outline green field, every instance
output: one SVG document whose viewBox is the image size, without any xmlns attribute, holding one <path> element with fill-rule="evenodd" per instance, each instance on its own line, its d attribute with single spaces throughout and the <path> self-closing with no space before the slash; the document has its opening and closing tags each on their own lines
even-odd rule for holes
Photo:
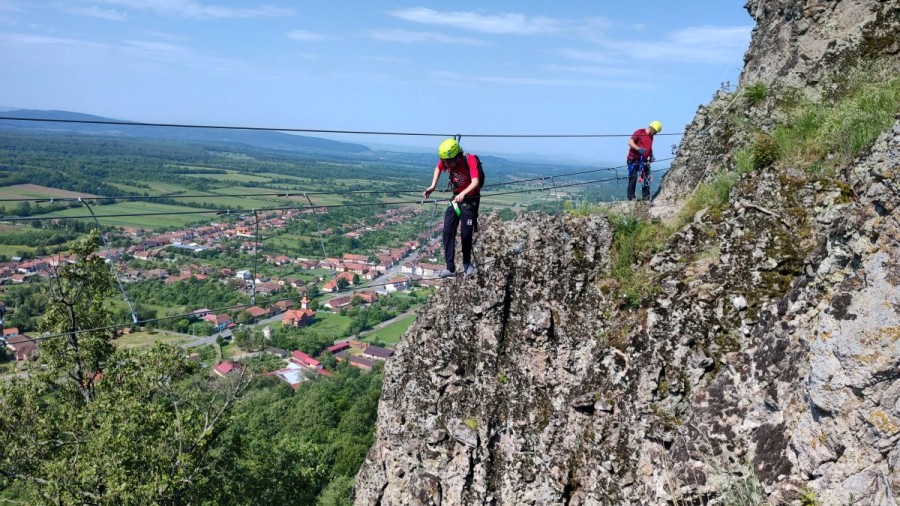
<svg viewBox="0 0 900 506">
<path fill-rule="evenodd" d="M 222 181 L 247 182 L 268 183 L 270 179 L 251 174 L 230 171 L 226 174 L 192 173 L 183 174 L 186 176 L 194 178 L 201 178 L 208 179 L 215 182 Z"/>
<path fill-rule="evenodd" d="M 248 197 L 230 196 L 207 192 L 208 197 L 189 197 L 183 198 L 176 196 L 171 196 L 172 199 L 185 204 L 193 204 L 197 205 L 204 204 L 213 204 L 219 206 L 225 206 L 231 208 L 241 208 L 249 210 L 254 209 L 274 208 L 283 207 L 289 204 L 285 201 L 281 200 L 265 200 L 258 198 Z M 191 195 L 199 195 L 201 192 L 196 192 Z"/>
<path fill-rule="evenodd" d="M 0 244 L 0 255 L 8 257 L 18 256 L 18 253 L 22 252 L 26 252 L 30 254 L 34 252 L 36 248 L 28 246 L 20 245 L 4 245 Z"/>
<path fill-rule="evenodd" d="M 174 227 L 180 227 L 192 222 L 199 222 L 213 220 L 216 215 L 213 211 L 198 212 L 202 210 L 196 208 L 143 202 L 123 202 L 110 205 L 93 207 L 94 211 L 102 225 L 111 226 L 123 226 L 150 229 Z M 42 218 L 60 218 L 76 216 L 90 216 L 89 212 L 82 208 L 73 208 L 41 215 Z M 192 214 L 168 215 L 155 215 L 147 216 L 146 213 L 169 213 L 171 212 L 196 212 Z M 108 215 L 118 215 L 121 214 L 141 214 L 141 216 L 102 217 Z M 91 217 L 83 219 L 94 221 Z"/>
<path fill-rule="evenodd" d="M 266 239 L 264 243 L 266 248 L 270 248 L 279 252 L 283 252 L 289 256 L 289 252 L 296 250 L 298 242 L 305 240 L 316 240 L 316 238 L 311 236 L 305 236 L 294 234 L 281 234 L 270 239 Z"/>
<path fill-rule="evenodd" d="M 155 331 L 151 332 L 134 332 L 120 337 L 113 342 L 120 348 L 126 348 L 147 347 L 159 342 L 171 344 L 179 344 L 183 340 L 182 336 L 163 331 Z"/>
<path fill-rule="evenodd" d="M 119 189 L 125 192 L 141 194 L 145 193 L 149 196 L 155 196 L 163 194 L 168 192 L 163 191 L 159 189 L 151 189 L 133 186 L 125 184 L 119 183 L 109 183 L 109 185 Z"/>
<path fill-rule="evenodd" d="M 322 335 L 326 335 L 330 334 L 337 338 L 341 336 L 348 325 L 352 322 L 352 318 L 335 313 L 323 311 L 318 311 L 312 324 L 306 328 Z"/>
<path fill-rule="evenodd" d="M 400 319 L 389 325 L 365 335 L 362 340 L 368 342 L 379 341 L 387 345 L 391 346 L 395 345 L 406 331 L 415 321 L 417 315 L 413 314 Z"/>
<path fill-rule="evenodd" d="M 273 173 L 255 173 L 257 176 L 270 178 L 271 179 L 286 179 L 295 180 L 299 182 L 310 182 L 312 179 L 300 176 L 283 174 Z"/>
</svg>

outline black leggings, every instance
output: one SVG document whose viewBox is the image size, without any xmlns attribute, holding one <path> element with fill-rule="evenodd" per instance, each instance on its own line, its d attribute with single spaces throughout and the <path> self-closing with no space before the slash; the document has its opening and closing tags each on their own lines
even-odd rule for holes
<svg viewBox="0 0 900 506">
<path fill-rule="evenodd" d="M 637 181 L 641 170 L 641 163 L 636 160 L 634 161 L 628 161 L 629 172 L 630 172 L 628 181 L 627 192 L 627 200 L 634 200 Z M 650 185 L 645 183 L 646 184 L 642 184 L 642 200 L 650 200 Z M 649 175 L 649 168 L 647 164 L 644 164 L 643 169 L 643 174 L 645 181 Z"/>
<path fill-rule="evenodd" d="M 464 266 L 472 263 L 473 236 L 477 229 L 477 222 L 480 197 L 471 197 L 464 200 L 459 206 L 461 213 L 458 217 L 451 203 L 446 210 L 444 217 L 443 235 L 442 237 L 447 269 L 452 272 L 456 271 L 455 257 L 457 228 L 461 223 L 461 241 Z"/>
</svg>

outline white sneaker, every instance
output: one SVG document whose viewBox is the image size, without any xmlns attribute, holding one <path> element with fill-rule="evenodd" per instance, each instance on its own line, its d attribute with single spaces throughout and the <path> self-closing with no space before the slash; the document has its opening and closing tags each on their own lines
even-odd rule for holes
<svg viewBox="0 0 900 506">
<path fill-rule="evenodd" d="M 464 266 L 464 273 L 466 277 L 471 276 L 475 274 L 476 270 L 475 266 L 471 264 L 468 264 Z"/>
<path fill-rule="evenodd" d="M 447 278 L 455 276 L 455 272 L 446 269 L 439 272 L 438 275 L 439 278 Z"/>
</svg>

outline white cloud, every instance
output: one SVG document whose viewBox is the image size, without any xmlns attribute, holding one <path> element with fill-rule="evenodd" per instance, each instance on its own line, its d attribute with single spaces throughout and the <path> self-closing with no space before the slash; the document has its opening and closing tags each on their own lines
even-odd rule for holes
<svg viewBox="0 0 900 506">
<path fill-rule="evenodd" d="M 372 61 L 377 63 L 394 64 L 407 64 L 411 62 L 408 59 L 396 57 L 370 56 L 360 56 L 359 59 L 366 61 Z"/>
<path fill-rule="evenodd" d="M 109 9 L 102 9 L 96 6 L 92 6 L 88 7 L 78 7 L 64 8 L 65 12 L 72 14 L 83 16 L 93 17 L 110 21 L 124 21 L 128 18 L 127 13 Z"/>
<path fill-rule="evenodd" d="M 73 39 L 53 37 L 16 33 L 2 33 L 0 36 L 0 47 L 8 45 L 19 47 L 44 47 L 85 50 L 96 50 L 108 47 L 103 44 Z"/>
<path fill-rule="evenodd" d="M 677 43 L 699 46 L 729 45 L 748 44 L 753 26 L 747 25 L 746 26 L 728 27 L 707 26 L 697 27 L 690 27 L 673 32 L 667 39 Z"/>
<path fill-rule="evenodd" d="M 603 67 L 587 65 L 579 65 L 581 66 L 552 64 L 544 67 L 547 71 L 561 73 L 559 72 L 604 76 L 631 76 L 649 73 L 642 71 L 631 68 L 609 67 Z"/>
<path fill-rule="evenodd" d="M 595 63 L 610 63 L 621 57 L 622 55 L 611 50 L 597 49 L 583 49 L 563 48 L 555 51 L 560 55 L 571 60 Z"/>
<path fill-rule="evenodd" d="M 447 26 L 476 32 L 494 34 L 508 34 L 527 35 L 557 33 L 562 29 L 562 23 L 555 19 L 541 16 L 531 17 L 515 13 L 491 16 L 478 14 L 470 12 L 444 12 L 426 8 L 414 8 L 395 10 L 388 13 L 393 16 L 407 21 L 425 24 Z"/>
<path fill-rule="evenodd" d="M 325 39 L 325 37 L 315 33 L 303 30 L 295 30 L 288 33 L 287 36 L 290 39 L 299 41 L 310 42 L 320 41 Z"/>
<path fill-rule="evenodd" d="M 454 37 L 440 33 L 399 30 L 369 30 L 369 36 L 373 39 L 392 42 L 407 43 L 433 43 L 463 45 L 483 45 L 486 43 L 480 40 L 462 37 Z"/>
<path fill-rule="evenodd" d="M 27 58 L 33 62 L 41 61 L 58 65 L 83 66 L 100 65 L 107 67 L 123 68 L 128 66 L 140 68 L 164 68 L 168 66 L 180 66 L 195 70 L 221 73 L 246 72 L 251 71 L 251 66 L 241 61 L 227 59 L 188 47 L 164 42 L 141 40 L 126 41 L 120 45 L 101 43 L 76 39 L 51 37 L 14 33 L 0 33 L 0 54 L 7 51 L 18 56 Z"/>
<path fill-rule="evenodd" d="M 558 54 L 569 59 L 582 62 L 627 64 L 634 66 L 646 65 L 648 61 L 654 61 L 684 63 L 704 63 L 709 64 L 730 63 L 748 47 L 752 26 L 724 27 L 704 26 L 686 28 L 666 34 L 656 40 L 613 39 L 602 37 L 594 38 L 594 48 L 566 48 L 555 50 Z"/>
<path fill-rule="evenodd" d="M 12 13 L 16 13 L 25 12 L 19 2 L 14 1 L 10 0 L 0 0 L 0 12 Z"/>
<path fill-rule="evenodd" d="M 493 84 L 499 84 L 509 86 L 531 86 L 554 87 L 591 87 L 615 89 L 650 89 L 657 87 L 646 83 L 636 83 L 629 81 L 605 81 L 586 79 L 551 78 L 543 77 L 539 78 L 527 77 L 493 76 L 481 76 L 443 71 L 431 72 L 434 77 L 454 83 L 479 82 Z"/>
<path fill-rule="evenodd" d="M 250 66 L 241 61 L 226 59 L 188 47 L 162 42 L 139 40 L 130 40 L 117 49 L 121 52 L 139 62 L 146 62 L 168 66 L 173 64 L 180 65 L 194 69 L 201 69 L 213 72 L 246 72 L 251 70 Z"/>
<path fill-rule="evenodd" d="M 192 0 L 95 0 L 99 2 L 124 8 L 136 10 L 147 10 L 162 15 L 174 17 L 196 19 L 262 18 L 267 17 L 280 17 L 293 15 L 295 11 L 291 9 L 285 9 L 267 5 L 263 5 L 251 8 L 235 8 L 218 5 L 205 4 Z"/>
</svg>

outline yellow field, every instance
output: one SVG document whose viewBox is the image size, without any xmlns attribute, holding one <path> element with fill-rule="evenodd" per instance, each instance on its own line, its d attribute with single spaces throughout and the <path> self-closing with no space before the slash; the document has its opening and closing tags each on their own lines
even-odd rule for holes
<svg viewBox="0 0 900 506">
<path fill-rule="evenodd" d="M 85 193 L 81 193 L 42 186 L 34 184 L 19 184 L 4 187 L 0 187 L 0 199 L 31 198 L 65 198 L 92 197 L 96 195 Z"/>
</svg>

